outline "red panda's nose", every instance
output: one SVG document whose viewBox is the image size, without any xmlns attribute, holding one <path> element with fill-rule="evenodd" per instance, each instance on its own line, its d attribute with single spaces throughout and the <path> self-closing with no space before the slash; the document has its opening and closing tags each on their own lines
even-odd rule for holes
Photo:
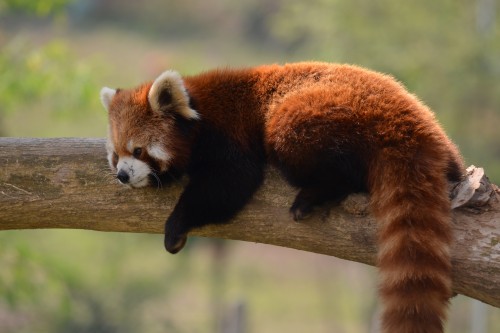
<svg viewBox="0 0 500 333">
<path fill-rule="evenodd" d="M 128 173 L 123 170 L 120 170 L 116 176 L 119 181 L 123 184 L 127 184 L 129 182 L 130 178 L 128 174 Z"/>
</svg>

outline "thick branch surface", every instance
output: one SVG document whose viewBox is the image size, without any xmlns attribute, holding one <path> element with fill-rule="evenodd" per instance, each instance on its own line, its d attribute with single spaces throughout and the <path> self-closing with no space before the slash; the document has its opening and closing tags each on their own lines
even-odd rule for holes
<svg viewBox="0 0 500 333">
<path fill-rule="evenodd" d="M 62 228 L 151 233 L 163 233 L 163 224 L 173 207 L 182 189 L 181 184 L 164 189 L 147 189 L 131 190 L 118 185 L 108 169 L 103 139 L 32 139 L 0 138 L 0 230 L 46 228 Z M 207 227 L 193 231 L 192 235 L 240 240 L 271 244 L 334 256 L 371 265 L 375 263 L 376 244 L 376 223 L 367 211 L 368 196 L 362 194 L 352 195 L 337 207 L 329 205 L 321 208 L 306 221 L 299 223 L 293 222 L 287 212 L 296 192 L 282 180 L 275 170 L 269 169 L 264 184 L 245 209 L 230 224 Z M 500 307 L 500 204 L 498 198 L 498 188 L 487 183 L 476 173 L 458 187 L 453 206 L 460 206 L 467 200 L 483 207 L 476 208 L 455 208 L 453 224 L 455 241 L 452 251 L 454 282 L 454 291 Z"/>
</svg>

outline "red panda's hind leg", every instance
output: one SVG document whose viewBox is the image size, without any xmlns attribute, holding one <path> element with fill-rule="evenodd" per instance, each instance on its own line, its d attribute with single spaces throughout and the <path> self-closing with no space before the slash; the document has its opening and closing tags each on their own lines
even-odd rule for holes
<svg viewBox="0 0 500 333">
<path fill-rule="evenodd" d="M 350 192 L 355 192 L 340 186 L 334 182 L 330 182 L 327 186 L 323 186 L 305 187 L 301 188 L 295 198 L 293 203 L 290 208 L 290 213 L 295 221 L 299 221 L 308 217 L 312 212 L 315 206 L 318 206 L 328 201 L 331 202 L 340 203 Z"/>
<path fill-rule="evenodd" d="M 328 202 L 339 202 L 351 193 L 366 191 L 366 163 L 359 143 L 363 141 L 359 136 L 352 139 L 354 133 L 358 132 L 359 122 L 350 108 L 336 105 L 325 93 L 325 89 L 310 89 L 286 98 L 276 109 L 272 111 L 266 125 L 266 148 L 270 162 L 279 169 L 290 184 L 299 189 L 298 193 L 290 209 L 291 215 L 297 221 L 307 217 L 312 211 L 315 206 Z"/>
<path fill-rule="evenodd" d="M 324 190 L 312 187 L 301 189 L 295 198 L 291 207 L 290 208 L 290 213 L 295 221 L 303 220 L 305 218 L 312 212 L 314 206 L 319 205 L 323 203 L 325 197 Z"/>
<path fill-rule="evenodd" d="M 307 217 L 312 211 L 314 206 L 322 203 L 324 195 L 320 189 L 316 188 L 302 188 L 296 196 L 294 202 L 290 208 L 290 212 L 294 220 L 297 221 L 301 220 Z"/>
</svg>

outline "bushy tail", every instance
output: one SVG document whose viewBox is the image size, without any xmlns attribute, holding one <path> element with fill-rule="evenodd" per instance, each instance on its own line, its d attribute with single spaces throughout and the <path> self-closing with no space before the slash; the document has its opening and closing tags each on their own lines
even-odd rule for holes
<svg viewBox="0 0 500 333">
<path fill-rule="evenodd" d="M 390 154 L 377 160 L 370 176 L 373 212 L 379 223 L 378 248 L 378 263 L 380 278 L 380 296 L 383 302 L 382 323 L 382 331 L 388 333 L 442 333 L 448 302 L 451 295 L 451 272 L 450 245 L 452 240 L 450 204 L 447 187 L 447 172 L 449 165 L 445 155 L 434 152 L 420 155 L 422 160 L 410 161 L 406 158 L 395 157 Z"/>
</svg>

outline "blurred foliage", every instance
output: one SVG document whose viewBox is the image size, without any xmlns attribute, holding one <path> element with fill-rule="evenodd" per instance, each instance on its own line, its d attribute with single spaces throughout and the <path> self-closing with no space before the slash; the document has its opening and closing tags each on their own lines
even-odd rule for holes
<svg viewBox="0 0 500 333">
<path fill-rule="evenodd" d="M 14 34 L 11 39 L 0 38 L 0 70 L 2 77 L 0 81 L 0 120 L 11 117 L 19 117 L 24 127 L 31 122 L 38 129 L 31 134 L 35 136 L 50 136 L 51 125 L 55 128 L 58 121 L 80 121 L 92 115 L 92 111 L 101 109 L 99 100 L 95 98 L 95 93 L 98 88 L 95 72 L 101 71 L 99 64 L 91 59 L 81 60 L 73 52 L 65 41 L 55 38 L 51 38 L 35 43 L 24 37 Z M 59 18 L 64 18 L 67 7 L 73 0 L 39 1 L 8 0 L 0 6 L 0 17 L 8 23 L 35 21 L 38 25 L 47 22 L 59 22 Z M 16 135 L 17 130 L 8 131 L 0 121 L 0 133 L 5 132 L 9 135 Z M 63 132 L 67 137 L 72 131 Z M 0 37 L 2 37 L 2 31 L 0 27 Z M 8 30 L 7 24 L 3 30 Z"/>
<path fill-rule="evenodd" d="M 51 110 L 56 116 L 70 116 L 76 118 L 87 110 L 92 110 L 98 106 L 98 102 L 95 97 L 97 85 L 92 71 L 97 69 L 86 62 L 78 62 L 64 42 L 55 40 L 34 49 L 22 41 L 14 40 L 5 46 L 0 54 L 0 72 L 2 72 L 2 80 L 0 80 L 0 99 L 2 100 L 3 112 L 9 113 L 31 108 L 41 108 Z"/>
<path fill-rule="evenodd" d="M 44 241 L 36 243 L 36 248 L 24 238 L 12 237 L 15 232 L 0 232 L 0 262 L 3 268 L 0 274 L 0 313 L 12 311 L 25 320 L 12 324 L 12 330 L 0 322 L 0 332 L 34 332 L 30 322 L 36 323 L 39 332 L 89 332 L 135 332 L 140 331 L 146 317 L 143 311 L 168 295 L 172 285 L 184 276 L 181 272 L 189 270 L 184 261 L 180 261 L 166 269 L 145 269 L 140 264 L 130 268 L 127 259 L 133 260 L 137 247 L 154 249 L 154 242 L 146 243 L 153 237 L 145 236 L 110 234 L 97 235 L 83 234 L 78 235 L 79 245 L 65 251 L 60 247 L 68 245 L 63 241 L 66 236 L 75 236 L 73 231 L 53 231 Z M 162 327 L 175 327 L 174 323 L 160 314 L 153 314 Z M 164 254 L 158 254 L 157 258 L 161 258 Z"/>
<path fill-rule="evenodd" d="M 59 13 L 65 9 L 66 9 L 68 4 L 74 0 L 3 0 L 0 4 L 0 14 L 2 11 L 9 12 L 28 14 L 33 14 L 39 16 L 46 16 Z"/>
<path fill-rule="evenodd" d="M 494 182 L 500 183 L 500 55 L 500 23 L 494 18 L 500 7 L 499 0 L 399 2 L 395 0 L 314 0 L 306 2 L 297 0 L 241 1 L 222 0 L 150 1 L 114 0 L 6 0 L 0 2 L 0 116 L 5 122 L 0 128 L 7 135 L 46 136 L 105 136 L 106 116 L 97 96 L 101 85 L 126 87 L 151 78 L 169 66 L 189 74 L 217 66 L 312 60 L 354 63 L 392 74 L 431 107 L 470 163 L 482 165 Z M 250 307 L 250 332 L 367 331 L 375 306 L 375 280 L 372 273 L 359 265 L 351 266 L 317 256 L 290 251 L 285 254 L 275 249 L 232 246 L 219 268 L 227 272 L 215 272 L 209 241 L 195 244 L 179 256 L 165 257 L 158 236 L 106 234 L 77 231 L 35 231 L 0 232 L 0 332 L 50 332 L 206 332 L 213 324 L 214 298 L 244 299 Z M 449 330 L 465 333 L 468 329 L 468 302 L 463 298 L 453 299 Z M 490 311 L 489 323 L 493 333 L 500 327 L 498 308 Z"/>
</svg>

